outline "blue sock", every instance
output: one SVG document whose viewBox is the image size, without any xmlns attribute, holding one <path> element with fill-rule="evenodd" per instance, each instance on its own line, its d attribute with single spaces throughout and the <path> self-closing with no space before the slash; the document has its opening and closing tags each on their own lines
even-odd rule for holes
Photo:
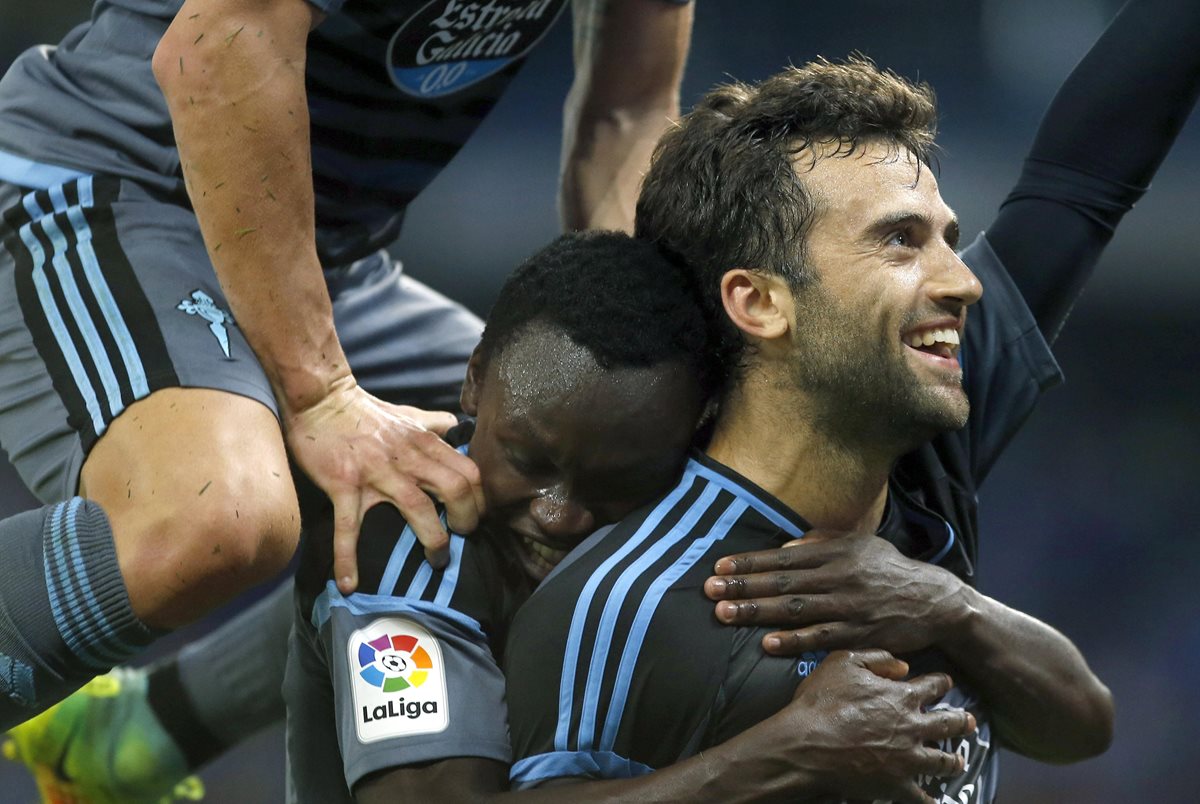
<svg viewBox="0 0 1200 804">
<path fill-rule="evenodd" d="M 64 502 L 14 516 L 0 522 L 0 731 L 16 725 L 61 700 L 92 678 L 133 657 L 158 636 L 135 617 L 119 568 L 109 520 L 100 505 L 77 497 Z"/>
</svg>

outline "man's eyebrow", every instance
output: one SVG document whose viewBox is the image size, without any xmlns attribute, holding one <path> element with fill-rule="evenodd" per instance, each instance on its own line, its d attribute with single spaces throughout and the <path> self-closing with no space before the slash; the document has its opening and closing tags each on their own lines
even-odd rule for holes
<svg viewBox="0 0 1200 804">
<path fill-rule="evenodd" d="M 933 219 L 925 213 L 913 211 L 897 211 L 878 219 L 868 226 L 866 233 L 868 238 L 880 237 L 894 230 L 912 226 L 918 226 L 930 230 L 934 229 Z M 957 217 L 952 215 L 951 219 L 947 224 L 943 233 L 944 239 L 951 248 L 956 248 L 960 237 L 960 230 Z"/>
</svg>

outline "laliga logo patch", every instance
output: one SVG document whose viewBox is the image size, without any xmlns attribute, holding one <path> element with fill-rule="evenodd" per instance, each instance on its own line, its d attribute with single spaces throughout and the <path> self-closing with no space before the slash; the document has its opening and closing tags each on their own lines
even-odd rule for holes
<svg viewBox="0 0 1200 804">
<path fill-rule="evenodd" d="M 545 35 L 566 5 L 566 0 L 520 0 L 477 2 L 461 0 L 432 0 L 400 27 L 389 43 L 387 57 L 389 74 L 394 84 L 405 93 L 420 98 L 436 98 L 456 92 L 488 78 L 522 57 Z"/>
<path fill-rule="evenodd" d="M 394 617 L 377 620 L 366 628 L 355 631 L 349 638 L 347 656 L 352 683 L 357 737 L 364 743 L 395 737 L 440 732 L 448 726 L 448 711 L 444 668 L 439 645 L 427 630 L 408 620 Z"/>
<path fill-rule="evenodd" d="M 427 680 L 432 663 L 427 651 L 419 645 L 416 637 L 408 635 L 391 635 L 385 634 L 372 641 L 360 643 L 358 652 L 359 674 L 364 680 L 386 692 L 392 692 L 420 686 Z"/>
</svg>

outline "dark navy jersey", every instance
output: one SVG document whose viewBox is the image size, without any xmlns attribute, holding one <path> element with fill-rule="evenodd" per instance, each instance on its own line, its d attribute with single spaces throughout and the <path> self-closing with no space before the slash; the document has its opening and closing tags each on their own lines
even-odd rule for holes
<svg viewBox="0 0 1200 804">
<path fill-rule="evenodd" d="M 348 263 L 396 238 L 405 208 L 460 149 L 496 103 L 529 54 L 560 17 L 568 0 L 309 0 L 329 16 L 309 35 L 306 70 L 319 257 L 326 266 Z M 17 59 L 0 83 L 0 181 L 42 189 L 86 175 L 106 174 L 135 180 L 158 190 L 182 194 L 182 178 L 166 103 L 151 71 L 152 54 L 183 0 L 108 0 L 97 3 L 91 20 L 74 29 L 58 46 L 32 48 Z"/>
<path fill-rule="evenodd" d="M 513 783 L 526 788 L 559 777 L 621 778 L 651 772 L 725 740 L 780 710 L 823 655 L 789 658 L 768 656 L 759 646 L 764 629 L 726 627 L 716 621 L 701 588 L 717 559 L 732 553 L 769 548 L 803 535 L 804 519 L 737 473 L 704 457 L 694 456 L 675 490 L 615 526 L 595 534 L 560 565 L 519 612 L 510 632 L 505 666 L 514 754 Z M 971 420 L 965 429 L 942 436 L 899 460 L 889 484 L 888 506 L 879 533 L 906 555 L 943 566 L 970 582 L 977 559 L 976 487 L 1006 443 L 1030 412 L 1040 392 L 1060 379 L 1058 367 L 1015 287 L 981 235 L 962 255 L 987 288 L 983 301 L 970 310 L 962 350 L 964 382 L 972 404 Z M 981 725 L 976 735 L 947 748 L 967 754 L 967 771 L 947 783 L 925 779 L 928 792 L 955 801 L 990 801 L 994 794 L 995 762 L 987 716 L 969 690 L 957 688 L 939 705 L 971 708 Z M 914 671 L 953 670 L 937 653 L 914 656 Z"/>
<path fill-rule="evenodd" d="M 310 34 L 306 72 L 310 113 L 319 254 L 325 265 L 342 264 L 362 256 L 396 238 L 404 208 L 459 150 L 493 106 L 532 49 L 560 16 L 567 0 L 513 0 L 471 4 L 455 0 L 312 0 L 313 5 L 330 15 Z M 182 0 L 114 0 L 97 4 L 93 18 L 70 33 L 57 47 L 32 48 L 18 59 L 0 84 L 0 180 L 42 188 L 82 174 L 110 174 L 180 193 L 181 175 L 167 108 L 151 70 L 151 56 Z"/>
<path fill-rule="evenodd" d="M 460 0 L 309 0 L 331 14 L 309 37 L 307 87 L 312 128 L 313 172 L 318 222 L 324 227 L 322 245 L 327 255 L 351 256 L 389 243 L 398 233 L 403 210 L 461 148 L 493 106 L 532 50 L 563 12 L 568 0 L 491 0 L 485 3 Z"/>
<path fill-rule="evenodd" d="M 449 565 L 437 571 L 428 564 L 413 531 L 393 507 L 381 504 L 368 512 L 361 530 L 358 554 L 360 581 L 357 592 L 342 596 L 332 578 L 332 527 L 328 521 L 314 522 L 306 532 L 297 579 L 297 616 L 286 692 L 290 717 L 304 738 L 289 741 L 289 763 L 298 801 L 323 804 L 348 799 L 348 791 L 366 775 L 386 769 L 466 755 L 510 762 L 503 680 L 499 664 L 508 623 L 533 586 L 509 556 L 510 542 L 482 531 L 469 537 L 451 534 Z"/>
</svg>

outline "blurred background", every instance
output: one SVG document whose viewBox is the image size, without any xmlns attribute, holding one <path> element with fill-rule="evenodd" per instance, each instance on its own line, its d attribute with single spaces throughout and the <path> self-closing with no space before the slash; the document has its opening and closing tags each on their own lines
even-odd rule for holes
<svg viewBox="0 0 1200 804">
<path fill-rule="evenodd" d="M 1001 800 L 1028 803 L 1192 802 L 1200 700 L 1195 679 L 1200 677 L 1200 543 L 1187 521 L 1200 475 L 1200 337 L 1200 259 L 1200 121 L 1192 119 L 1145 200 L 1127 216 L 1056 348 L 1069 382 L 1051 393 L 983 488 L 981 583 L 983 591 L 1059 627 L 1077 643 L 1117 698 L 1117 740 L 1105 757 L 1069 767 L 1046 767 L 1009 754 L 1004 757 Z M 1118 0 L 849 0 L 835 4 L 698 0 L 694 40 L 684 90 L 685 108 L 718 80 L 760 80 L 788 63 L 862 50 L 881 64 L 934 85 L 941 103 L 941 187 L 962 221 L 965 243 L 988 224 L 1015 178 L 1039 118 L 1056 88 L 1120 6 Z M 571 79 L 569 23 L 564 19 L 540 47 L 472 141 L 411 209 L 398 251 L 411 273 L 485 313 L 504 274 L 557 232 L 555 197 L 561 103 Z M 283 800 L 282 730 L 270 730 L 203 772 L 211 802 L 270 802 Z M 54 41 L 89 13 L 86 0 L 0 0 L 0 68 L 34 43 Z M 0 802 L 34 802 L 33 788 L 19 768 L 0 761 Z M 7 465 L 0 466 L 0 516 L 33 506 Z M 159 652 L 188 637 L 176 634 Z"/>
</svg>

